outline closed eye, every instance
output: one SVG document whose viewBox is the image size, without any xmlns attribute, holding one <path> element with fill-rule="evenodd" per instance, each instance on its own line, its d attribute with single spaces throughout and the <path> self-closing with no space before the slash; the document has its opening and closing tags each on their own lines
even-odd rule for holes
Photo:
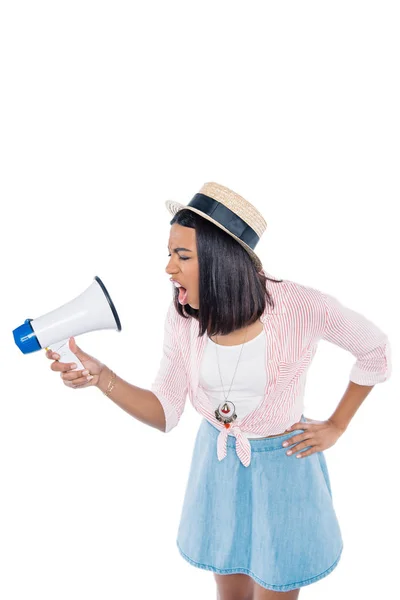
<svg viewBox="0 0 400 600">
<path fill-rule="evenodd" d="M 191 258 L 189 257 L 182 257 L 178 255 L 179 257 L 179 259 L 184 260 L 188 260 Z M 172 256 L 170 255 L 172 254 L 168 254 L 168 257 Z"/>
</svg>

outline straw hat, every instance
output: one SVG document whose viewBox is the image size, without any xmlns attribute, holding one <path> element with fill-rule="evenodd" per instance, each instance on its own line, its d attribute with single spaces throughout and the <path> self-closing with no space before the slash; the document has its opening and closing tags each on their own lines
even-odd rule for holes
<svg viewBox="0 0 400 600">
<path fill-rule="evenodd" d="M 204 184 L 187 205 L 182 204 L 168 199 L 165 204 L 170 213 L 174 216 L 180 209 L 187 209 L 195 212 L 210 221 L 230 235 L 247 251 L 254 263 L 258 272 L 262 270 L 262 263 L 253 250 L 266 229 L 267 224 L 259 211 L 249 202 L 229 188 L 214 182 L 209 182 Z"/>
</svg>

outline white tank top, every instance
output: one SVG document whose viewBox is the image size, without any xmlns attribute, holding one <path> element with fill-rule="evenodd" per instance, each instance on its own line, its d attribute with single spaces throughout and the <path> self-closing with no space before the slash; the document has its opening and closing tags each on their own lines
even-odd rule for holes
<svg viewBox="0 0 400 600">
<path fill-rule="evenodd" d="M 238 421 L 258 406 L 264 398 L 267 377 L 266 370 L 266 340 L 264 329 L 258 336 L 243 344 L 231 346 L 220 346 L 207 337 L 208 342 L 203 355 L 199 376 L 199 383 L 210 400 L 214 411 L 225 400 L 226 395 L 229 402 L 233 402 Z M 248 438 L 259 438 L 265 436 L 243 431 L 242 433 Z M 222 377 L 223 388 L 221 385 Z"/>
</svg>

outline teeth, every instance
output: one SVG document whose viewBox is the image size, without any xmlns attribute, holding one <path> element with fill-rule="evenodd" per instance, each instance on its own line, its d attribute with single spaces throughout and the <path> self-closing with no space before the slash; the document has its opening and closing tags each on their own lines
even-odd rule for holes
<svg viewBox="0 0 400 600">
<path fill-rule="evenodd" d="M 173 282 L 175 286 L 179 288 L 179 287 L 183 287 L 177 282 L 175 281 Z"/>
</svg>

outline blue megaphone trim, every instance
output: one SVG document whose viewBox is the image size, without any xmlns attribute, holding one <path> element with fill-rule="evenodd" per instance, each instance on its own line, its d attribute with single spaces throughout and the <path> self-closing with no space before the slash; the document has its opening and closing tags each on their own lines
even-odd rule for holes
<svg viewBox="0 0 400 600">
<path fill-rule="evenodd" d="M 38 341 L 35 333 L 30 323 L 34 319 L 26 319 L 24 323 L 13 331 L 14 340 L 16 344 L 24 354 L 30 353 L 42 349 Z"/>
</svg>

